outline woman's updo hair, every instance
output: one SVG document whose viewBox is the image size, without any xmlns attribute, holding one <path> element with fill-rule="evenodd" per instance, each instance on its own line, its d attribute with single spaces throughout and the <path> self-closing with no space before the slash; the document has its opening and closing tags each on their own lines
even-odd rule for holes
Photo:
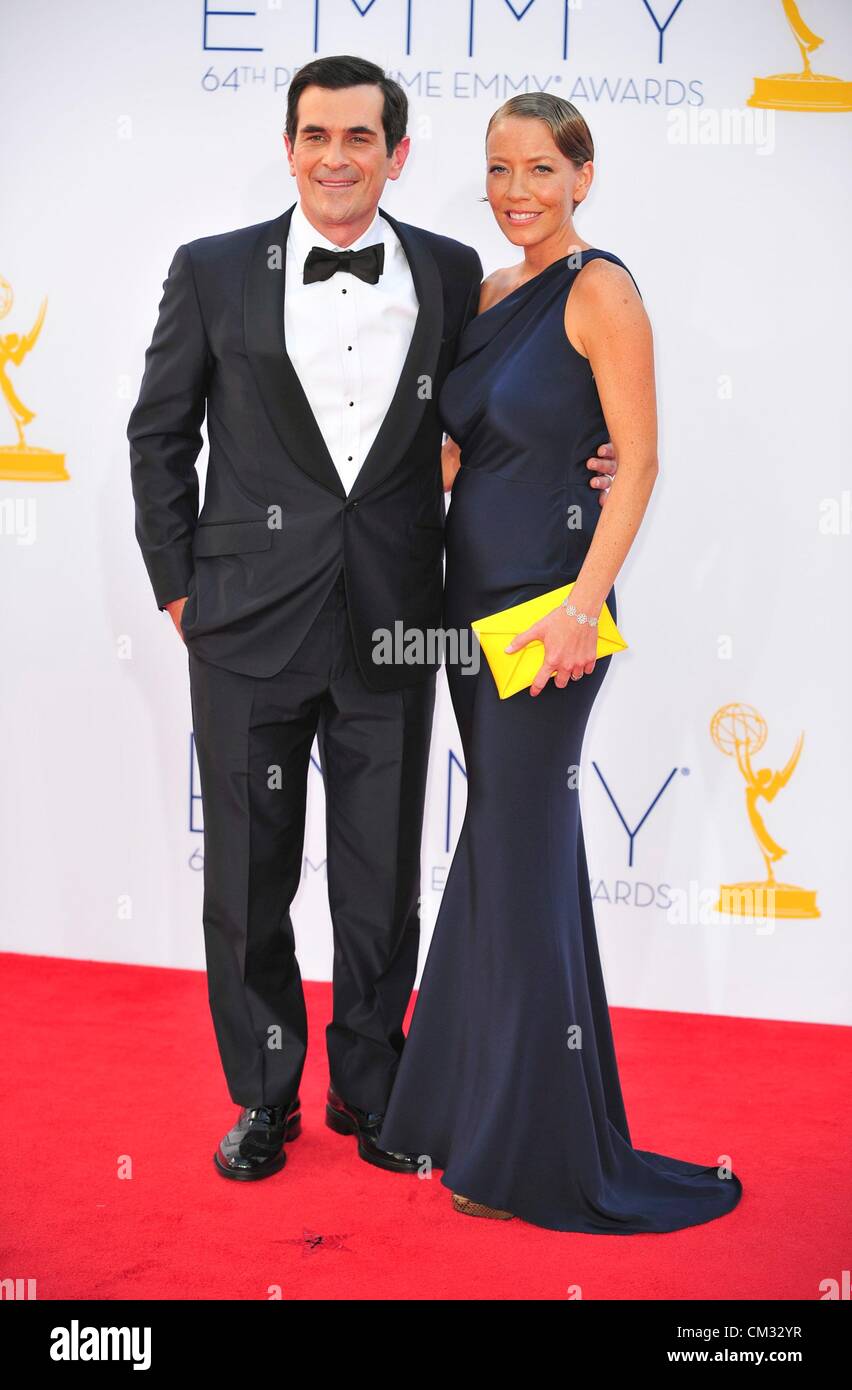
<svg viewBox="0 0 852 1390">
<path fill-rule="evenodd" d="M 536 92 L 519 94 L 507 100 L 491 116 L 486 131 L 486 142 L 493 126 L 500 120 L 511 117 L 523 117 L 543 120 L 550 129 L 554 142 L 561 153 L 579 170 L 585 162 L 594 160 L 594 146 L 591 133 L 584 117 L 572 103 L 551 93 Z"/>
</svg>

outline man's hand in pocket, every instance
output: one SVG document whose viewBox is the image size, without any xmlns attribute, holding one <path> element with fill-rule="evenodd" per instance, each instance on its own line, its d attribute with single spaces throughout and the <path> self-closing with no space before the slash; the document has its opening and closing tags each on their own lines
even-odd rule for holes
<svg viewBox="0 0 852 1390">
<path fill-rule="evenodd" d="M 166 606 L 166 610 L 169 614 L 181 638 L 185 643 L 181 625 L 182 611 L 187 600 L 186 596 L 169 602 Z"/>
</svg>

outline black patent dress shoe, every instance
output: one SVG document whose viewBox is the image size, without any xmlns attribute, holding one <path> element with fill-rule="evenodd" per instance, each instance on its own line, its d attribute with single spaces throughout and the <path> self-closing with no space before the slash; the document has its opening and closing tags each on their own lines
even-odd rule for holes
<svg viewBox="0 0 852 1390">
<path fill-rule="evenodd" d="M 379 1146 L 377 1139 L 384 1117 L 384 1112 L 367 1112 L 345 1103 L 330 1085 L 327 1095 L 326 1123 L 329 1128 L 340 1134 L 356 1134 L 358 1138 L 358 1152 L 360 1157 L 371 1164 L 390 1171 L 403 1172 L 417 1172 L 419 1167 L 417 1155 L 385 1150 Z"/>
<path fill-rule="evenodd" d="M 288 1106 L 261 1106 L 242 1109 L 235 1125 L 222 1139 L 214 1156 L 214 1164 L 218 1172 L 225 1177 L 245 1181 L 257 1180 L 270 1176 L 283 1168 L 286 1162 L 285 1144 L 295 1139 L 301 1131 L 300 1101 L 298 1097 Z"/>
</svg>

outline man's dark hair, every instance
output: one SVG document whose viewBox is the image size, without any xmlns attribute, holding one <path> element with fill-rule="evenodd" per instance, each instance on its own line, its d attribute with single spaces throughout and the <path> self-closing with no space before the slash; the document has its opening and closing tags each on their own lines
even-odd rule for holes
<svg viewBox="0 0 852 1390">
<path fill-rule="evenodd" d="M 368 60 L 347 55 L 317 58 L 298 69 L 290 84 L 287 101 L 286 132 L 291 143 L 295 143 L 298 123 L 298 101 L 304 89 L 312 85 L 328 89 L 341 89 L 364 84 L 376 85 L 383 91 L 384 101 L 382 120 L 389 157 L 407 131 L 408 100 L 403 88 L 395 81 L 387 77 L 382 68 Z"/>
</svg>

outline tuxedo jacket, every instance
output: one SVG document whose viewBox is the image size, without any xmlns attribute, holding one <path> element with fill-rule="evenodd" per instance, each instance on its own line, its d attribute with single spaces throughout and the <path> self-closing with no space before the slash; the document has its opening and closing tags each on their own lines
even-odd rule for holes
<svg viewBox="0 0 852 1390">
<path fill-rule="evenodd" d="M 460 332 L 477 311 L 482 268 L 477 252 L 460 242 L 396 220 L 379 208 L 399 238 L 410 266 L 420 309 L 390 407 L 349 494 L 345 491 L 285 345 L 286 246 L 292 208 L 270 221 L 180 245 L 169 269 L 139 393 L 128 424 L 136 532 L 158 606 L 187 595 L 181 626 L 188 646 L 201 659 L 249 676 L 271 676 L 287 663 L 303 640 L 343 566 L 354 647 L 363 679 L 375 690 L 394 689 L 426 681 L 439 663 L 405 664 L 400 641 L 389 664 L 373 661 L 374 632 L 441 627 L 444 506 L 440 456 L 443 434 L 436 403 L 444 378 L 453 364 Z M 209 449 L 204 502 L 199 515 L 198 457 L 205 410 Z"/>
</svg>

